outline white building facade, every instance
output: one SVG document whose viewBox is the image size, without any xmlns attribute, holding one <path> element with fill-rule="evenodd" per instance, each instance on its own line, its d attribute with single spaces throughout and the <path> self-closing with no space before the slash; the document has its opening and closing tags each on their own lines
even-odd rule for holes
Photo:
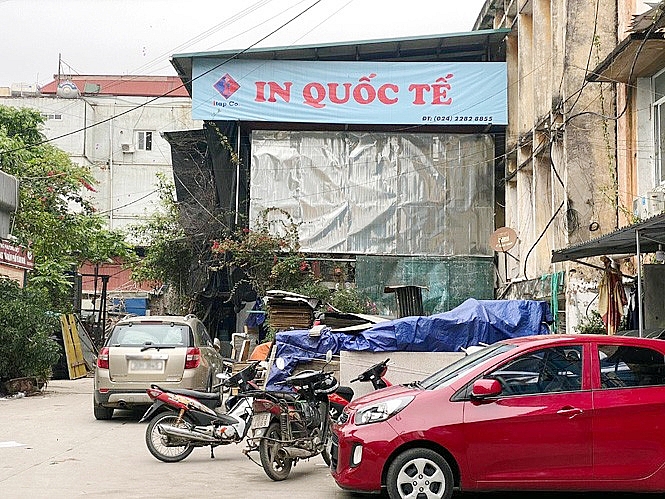
<svg viewBox="0 0 665 499">
<path fill-rule="evenodd" d="M 157 174 L 164 174 L 168 180 L 173 180 L 170 145 L 160 134 L 166 131 L 190 130 L 201 127 L 201 123 L 191 120 L 191 99 L 178 78 L 149 76 L 75 76 L 53 81 L 33 94 L 0 98 L 0 105 L 37 109 L 45 118 L 44 134 L 53 145 L 65 151 L 76 164 L 89 166 L 97 181 L 92 190 L 85 193 L 101 215 L 107 218 L 109 229 L 125 229 L 138 222 L 158 207 Z"/>
</svg>

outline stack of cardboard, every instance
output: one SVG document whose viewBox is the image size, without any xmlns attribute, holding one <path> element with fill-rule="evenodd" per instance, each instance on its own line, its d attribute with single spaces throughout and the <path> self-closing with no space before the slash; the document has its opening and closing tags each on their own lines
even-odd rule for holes
<svg viewBox="0 0 665 499">
<path fill-rule="evenodd" d="M 293 293 L 289 293 L 280 291 L 269 291 L 266 296 L 266 300 L 268 312 L 268 320 L 271 328 L 276 331 L 295 329 L 309 329 L 314 323 L 314 310 L 318 304 L 318 300 Z"/>
</svg>

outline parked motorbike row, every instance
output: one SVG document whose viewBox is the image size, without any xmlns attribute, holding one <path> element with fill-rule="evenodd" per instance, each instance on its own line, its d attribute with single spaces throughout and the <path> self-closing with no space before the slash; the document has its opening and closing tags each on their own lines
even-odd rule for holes
<svg viewBox="0 0 665 499">
<path fill-rule="evenodd" d="M 178 462 L 190 455 L 194 448 L 210 446 L 211 458 L 216 446 L 246 441 L 245 455 L 256 462 L 252 456 L 258 451 L 259 462 L 268 477 L 275 481 L 286 480 L 297 461 L 321 454 L 326 464 L 330 463 L 327 447 L 330 431 L 330 424 L 353 398 L 353 389 L 340 386 L 333 373 L 326 370 L 332 358 L 332 353 L 328 351 L 323 369 L 306 371 L 290 376 L 280 383 L 290 388 L 290 392 L 260 390 L 255 381 L 260 365 L 258 360 L 232 375 L 230 366 L 227 372 L 218 375 L 220 382 L 209 392 L 176 389 L 167 390 L 154 385 L 147 391 L 153 402 L 140 421 L 149 421 L 145 437 L 146 445 L 153 456 L 164 462 Z M 351 382 L 371 382 L 376 390 L 391 384 L 384 378 L 389 358 L 363 372 Z"/>
</svg>

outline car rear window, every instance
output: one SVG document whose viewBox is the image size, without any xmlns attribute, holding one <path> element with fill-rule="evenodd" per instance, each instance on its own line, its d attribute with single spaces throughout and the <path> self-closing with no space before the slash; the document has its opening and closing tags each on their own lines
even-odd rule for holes
<svg viewBox="0 0 665 499">
<path fill-rule="evenodd" d="M 648 348 L 634 346 L 616 345 L 599 345 L 598 349 L 600 364 L 600 370 L 601 388 L 607 389 L 637 386 L 660 386 L 665 385 L 665 357 L 661 352 Z"/>
<path fill-rule="evenodd" d="M 145 345 L 179 347 L 186 347 L 193 346 L 193 338 L 189 327 L 185 325 L 165 324 L 133 324 L 127 325 L 115 326 L 108 343 L 109 346 L 141 346 Z"/>
</svg>

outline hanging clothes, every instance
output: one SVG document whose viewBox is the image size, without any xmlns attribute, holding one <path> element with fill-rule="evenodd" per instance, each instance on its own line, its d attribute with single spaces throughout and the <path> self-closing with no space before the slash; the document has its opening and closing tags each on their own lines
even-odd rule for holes
<svg viewBox="0 0 665 499">
<path fill-rule="evenodd" d="M 600 258 L 606 266 L 599 287 L 599 300 L 598 311 L 601 316 L 609 335 L 614 335 L 619 328 L 623 314 L 624 308 L 627 304 L 627 300 L 620 272 L 611 266 L 611 260 L 604 256 Z"/>
<path fill-rule="evenodd" d="M 627 330 L 639 330 L 639 307 L 637 306 L 638 300 L 636 285 L 633 285 L 629 290 L 628 296 L 627 319 Z"/>
</svg>

